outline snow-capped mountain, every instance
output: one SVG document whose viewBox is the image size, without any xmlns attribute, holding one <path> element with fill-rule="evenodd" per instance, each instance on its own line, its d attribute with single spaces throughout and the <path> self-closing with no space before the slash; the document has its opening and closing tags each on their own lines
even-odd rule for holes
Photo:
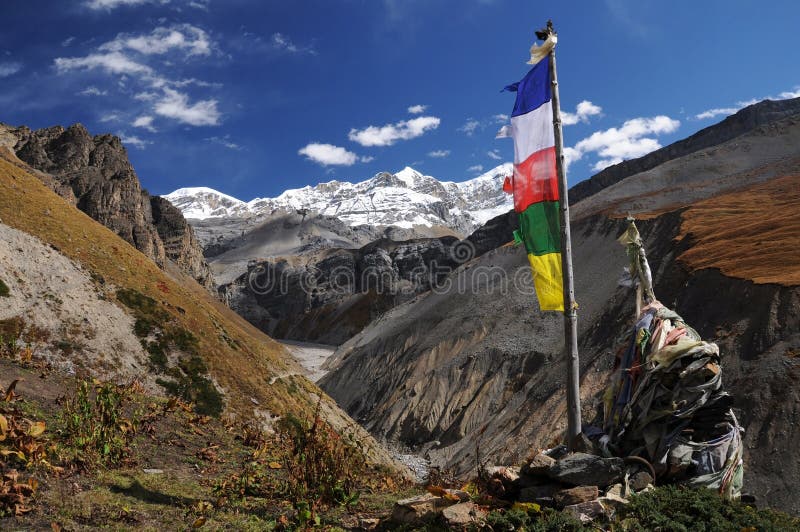
<svg viewBox="0 0 800 532">
<path fill-rule="evenodd" d="M 247 203 L 208 187 L 188 187 L 178 189 L 163 197 L 180 209 L 186 219 L 197 219 L 239 217 L 251 215 Z"/>
<path fill-rule="evenodd" d="M 300 211 L 335 217 L 352 226 L 364 225 L 409 228 L 416 226 L 444 226 L 461 233 L 467 233 L 495 216 L 512 208 L 512 198 L 502 191 L 503 179 L 513 171 L 512 165 L 508 163 L 499 166 L 480 176 L 463 182 L 440 181 L 408 167 L 394 174 L 382 172 L 369 179 L 356 183 L 333 181 L 286 191 L 276 198 L 259 198 L 245 202 L 206 187 L 186 188 L 179 189 L 165 196 L 189 219 L 200 220 L 211 218 L 265 218 L 273 214 Z"/>
</svg>

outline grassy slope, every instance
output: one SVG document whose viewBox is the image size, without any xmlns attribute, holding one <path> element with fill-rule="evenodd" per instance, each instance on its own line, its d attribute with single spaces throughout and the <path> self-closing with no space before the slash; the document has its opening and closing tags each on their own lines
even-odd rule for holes
<svg viewBox="0 0 800 532">
<path fill-rule="evenodd" d="M 772 180 L 731 193 L 693 204 L 682 214 L 681 239 L 689 237 L 693 246 L 681 255 L 680 259 L 692 269 L 717 268 L 727 276 L 751 280 L 757 283 L 773 283 L 789 286 L 800 284 L 800 261 L 797 246 L 797 240 L 800 233 L 800 175 L 791 175 Z"/>
<path fill-rule="evenodd" d="M 253 413 L 255 399 L 261 408 L 278 415 L 290 412 L 302 416 L 311 414 L 319 389 L 304 378 L 294 375 L 300 369 L 283 347 L 247 323 L 211 297 L 202 287 L 184 276 L 178 283 L 132 246 L 49 190 L 7 151 L 0 155 L 0 217 L 3 223 L 37 237 L 117 287 L 134 289 L 155 299 L 186 329 L 193 332 L 199 339 L 201 353 L 213 378 L 225 390 L 227 413 L 246 418 Z"/>
</svg>

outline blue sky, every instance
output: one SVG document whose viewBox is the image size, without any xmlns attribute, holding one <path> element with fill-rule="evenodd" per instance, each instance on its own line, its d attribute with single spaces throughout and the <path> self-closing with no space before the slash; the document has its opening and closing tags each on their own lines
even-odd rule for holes
<svg viewBox="0 0 800 532">
<path fill-rule="evenodd" d="M 246 200 L 332 179 L 359 181 L 384 170 L 396 171 L 408 165 L 440 179 L 462 181 L 513 158 L 511 141 L 493 138 L 513 106 L 513 95 L 498 90 L 526 74 L 527 50 L 534 40 L 533 31 L 552 18 L 559 33 L 558 58 L 562 111 L 567 112 L 564 133 L 570 159 L 569 184 L 585 179 L 605 165 L 642 154 L 686 136 L 721 119 L 750 100 L 800 96 L 799 3 L 790 0 L 772 2 L 619 0 L 547 3 L 518 0 L 81 0 L 70 1 L 4 0 L 0 24 L 0 122 L 36 128 L 81 121 L 94 134 L 109 132 L 122 136 L 141 181 L 152 193 L 163 194 L 184 186 L 209 186 Z"/>
</svg>

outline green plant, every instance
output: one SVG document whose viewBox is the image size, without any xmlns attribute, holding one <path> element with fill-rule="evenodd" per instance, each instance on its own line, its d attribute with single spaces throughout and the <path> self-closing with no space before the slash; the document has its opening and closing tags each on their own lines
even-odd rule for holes
<svg viewBox="0 0 800 532">
<path fill-rule="evenodd" d="M 0 355 L 12 357 L 16 356 L 19 352 L 18 340 L 22 335 L 25 328 L 25 322 L 21 317 L 17 316 L 4 320 L 0 320 Z"/>
<path fill-rule="evenodd" d="M 580 522 L 571 516 L 551 509 L 546 508 L 538 512 L 515 507 L 507 510 L 494 510 L 485 517 L 486 530 L 505 531 L 524 530 L 528 532 L 576 532 L 586 530 Z"/>
<path fill-rule="evenodd" d="M 128 454 L 129 450 L 128 446 L 135 432 L 135 421 L 125 416 L 125 407 L 131 398 L 131 389 L 128 387 L 95 381 L 79 380 L 74 396 L 66 400 L 61 414 L 62 434 L 65 445 L 83 454 L 77 458 L 85 462 L 99 461 L 104 463 L 115 464 L 121 463 Z"/>
<path fill-rule="evenodd" d="M 117 299 L 131 309 L 135 318 L 134 333 L 142 339 L 143 345 L 148 352 L 150 361 L 155 370 L 166 375 L 172 379 L 159 378 L 155 381 L 171 395 L 193 403 L 197 412 L 205 415 L 220 416 L 224 405 L 222 396 L 212 381 L 204 375 L 208 371 L 205 363 L 199 355 L 199 340 L 193 333 L 175 323 L 173 318 L 156 300 L 133 289 L 122 289 L 117 292 Z M 172 349 L 179 350 L 185 354 L 175 366 L 170 366 L 168 353 Z M 156 338 L 148 340 L 152 335 Z"/>
<path fill-rule="evenodd" d="M 364 453 L 359 443 L 351 433 L 342 437 L 320 418 L 321 398 L 317 405 L 313 421 L 309 423 L 290 414 L 281 419 L 277 424 L 276 429 L 279 445 L 283 452 L 282 463 L 287 476 L 285 492 L 288 498 L 293 501 L 299 519 L 305 523 L 316 521 L 319 505 L 336 504 L 346 506 L 354 505 L 359 499 L 359 477 L 366 474 Z"/>
<path fill-rule="evenodd" d="M 7 285 L 0 278 L 0 297 L 9 297 L 10 295 L 10 291 Z"/>
<path fill-rule="evenodd" d="M 188 356 L 180 359 L 177 366 L 168 368 L 166 372 L 173 380 L 159 379 L 155 380 L 170 394 L 195 404 L 195 409 L 198 413 L 218 417 L 222 412 L 224 404 L 222 396 L 215 386 L 213 382 L 203 375 L 209 370 L 200 356 Z M 153 356 L 151 351 L 151 361 Z"/>
<path fill-rule="evenodd" d="M 689 488 L 677 486 L 664 486 L 652 491 L 633 496 L 629 504 L 621 509 L 617 518 L 623 530 L 632 531 L 667 530 L 679 532 L 729 531 L 736 532 L 743 530 L 773 531 L 800 530 L 800 519 L 766 509 L 758 510 L 744 504 L 723 499 L 714 491 L 703 488 Z"/>
</svg>

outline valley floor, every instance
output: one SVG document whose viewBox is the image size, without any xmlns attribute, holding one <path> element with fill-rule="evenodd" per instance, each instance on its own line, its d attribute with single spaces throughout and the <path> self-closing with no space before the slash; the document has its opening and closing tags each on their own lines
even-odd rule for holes
<svg viewBox="0 0 800 532">
<path fill-rule="evenodd" d="M 336 346 L 288 340 L 279 340 L 290 352 L 306 371 L 305 376 L 314 383 L 320 380 L 328 371 L 321 369 L 325 361 L 336 351 Z"/>
</svg>

